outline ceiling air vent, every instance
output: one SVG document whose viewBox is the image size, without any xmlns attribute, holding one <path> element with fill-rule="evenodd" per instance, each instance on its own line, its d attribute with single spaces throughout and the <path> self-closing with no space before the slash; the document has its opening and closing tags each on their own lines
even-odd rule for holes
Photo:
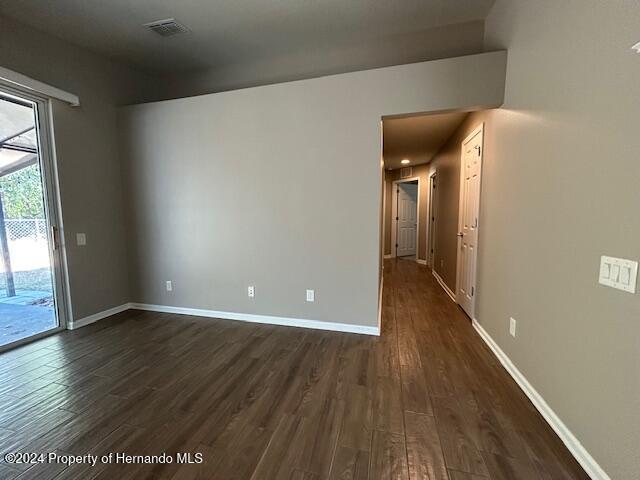
<svg viewBox="0 0 640 480">
<path fill-rule="evenodd" d="M 401 170 L 400 177 L 403 178 L 408 178 L 412 176 L 412 167 L 402 167 Z"/>
<path fill-rule="evenodd" d="M 179 23 L 173 18 L 169 18 L 144 24 L 145 27 L 161 36 L 166 37 L 188 32 L 188 29 L 183 25 Z"/>
</svg>

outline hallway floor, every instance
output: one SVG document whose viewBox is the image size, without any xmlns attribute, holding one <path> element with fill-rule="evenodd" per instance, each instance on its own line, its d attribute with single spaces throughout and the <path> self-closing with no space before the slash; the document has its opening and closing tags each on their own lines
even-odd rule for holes
<svg viewBox="0 0 640 480">
<path fill-rule="evenodd" d="M 367 479 L 536 480 L 588 479 L 586 475 L 474 331 L 467 318 L 439 287 L 426 267 L 407 260 L 386 261 L 382 336 L 374 337 L 146 312 L 126 312 L 78 330 L 61 333 L 0 355 L 0 451 L 105 455 L 112 451 L 138 455 L 202 453 L 202 464 L 106 464 L 70 466 L 56 464 L 14 465 L 0 464 L 0 478 L 242 479 L 267 480 Z"/>
</svg>

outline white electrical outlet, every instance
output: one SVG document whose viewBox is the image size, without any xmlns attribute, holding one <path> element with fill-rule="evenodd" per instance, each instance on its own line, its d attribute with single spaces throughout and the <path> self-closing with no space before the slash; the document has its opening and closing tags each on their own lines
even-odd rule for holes
<svg viewBox="0 0 640 480">
<path fill-rule="evenodd" d="M 172 281 L 166 281 L 166 291 L 171 292 L 173 289 L 172 285 Z"/>
<path fill-rule="evenodd" d="M 85 233 L 78 233 L 77 232 L 76 237 L 77 246 L 85 246 L 87 242 Z"/>
<path fill-rule="evenodd" d="M 314 302 L 315 300 L 315 294 L 314 290 L 310 289 L 307 289 L 306 292 L 306 301 L 309 302 Z"/>
<path fill-rule="evenodd" d="M 510 317 L 509 332 L 511 336 L 515 337 L 516 335 L 516 319 L 515 319 L 512 317 Z"/>
<path fill-rule="evenodd" d="M 248 297 L 252 297 L 251 298 L 255 297 L 255 290 L 254 286 L 248 286 L 247 291 Z"/>
</svg>

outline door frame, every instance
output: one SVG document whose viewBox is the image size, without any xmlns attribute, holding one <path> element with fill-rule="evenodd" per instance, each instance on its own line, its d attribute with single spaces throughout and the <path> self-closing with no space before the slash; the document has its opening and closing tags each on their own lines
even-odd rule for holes
<svg viewBox="0 0 640 480">
<path fill-rule="evenodd" d="M 435 252 L 435 244 L 436 222 L 431 219 L 437 215 L 437 197 L 433 189 L 437 188 L 437 171 L 432 171 L 429 176 L 428 204 L 427 229 L 427 247 L 426 258 L 427 266 L 434 268 Z"/>
<path fill-rule="evenodd" d="M 418 189 L 417 188 L 416 214 L 417 218 L 416 235 L 416 251 L 415 260 L 419 260 L 419 244 L 420 222 L 420 202 L 421 184 L 419 176 L 415 176 L 392 181 L 392 186 L 391 192 L 392 200 L 391 223 L 391 258 L 396 258 L 397 246 L 396 247 L 397 235 L 397 220 L 394 219 L 397 217 L 397 185 L 401 183 L 409 183 L 417 181 Z"/>
<path fill-rule="evenodd" d="M 2 352 L 53 334 L 66 329 L 68 322 L 72 315 L 67 260 L 65 245 L 58 171 L 55 150 L 52 103 L 51 98 L 0 80 L 0 93 L 10 97 L 32 102 L 35 106 L 39 164 L 41 168 L 41 176 L 43 184 L 44 204 L 49 225 L 47 233 L 53 279 L 53 291 L 58 323 L 56 328 L 43 332 L 0 346 L 0 352 Z"/>
<path fill-rule="evenodd" d="M 458 232 L 462 232 L 463 222 L 464 172 L 464 151 L 465 145 L 475 136 L 479 133 L 481 134 L 480 169 L 478 208 L 477 240 L 473 284 L 474 287 L 471 319 L 475 319 L 475 307 L 477 295 L 476 281 L 477 279 L 477 272 L 478 246 L 480 242 L 480 234 L 482 222 L 480 213 L 481 213 L 482 177 L 483 178 L 482 172 L 484 167 L 484 155 L 485 145 L 484 122 L 482 122 L 461 142 L 460 157 L 460 177 L 458 217 Z M 455 299 L 459 298 L 460 281 L 461 277 L 462 261 L 460 254 L 462 239 L 459 235 L 457 238 L 456 273 L 456 282 Z M 456 303 L 461 303 L 457 299 Z"/>
</svg>

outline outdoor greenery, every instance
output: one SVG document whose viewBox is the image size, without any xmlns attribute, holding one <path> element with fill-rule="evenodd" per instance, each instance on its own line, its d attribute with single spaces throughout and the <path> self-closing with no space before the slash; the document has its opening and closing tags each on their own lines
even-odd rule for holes
<svg viewBox="0 0 640 480">
<path fill-rule="evenodd" d="M 42 189 L 40 177 L 39 166 L 35 164 L 0 178 L 0 191 L 2 195 L 5 219 L 27 219 L 44 218 L 44 208 L 42 194 Z"/>
</svg>

